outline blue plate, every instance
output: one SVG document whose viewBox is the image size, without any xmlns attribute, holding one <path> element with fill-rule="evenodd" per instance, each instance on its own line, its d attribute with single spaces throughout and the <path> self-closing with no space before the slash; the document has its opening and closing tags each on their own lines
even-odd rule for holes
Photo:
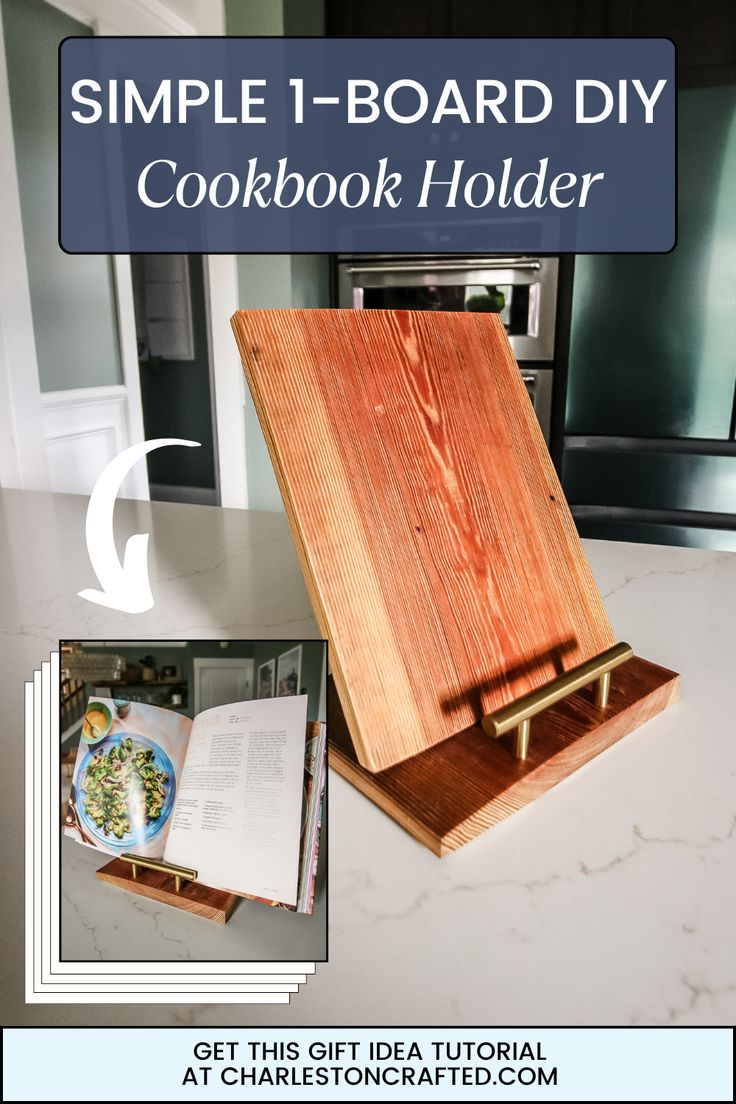
<svg viewBox="0 0 736 1104">
<path fill-rule="evenodd" d="M 122 852 L 146 843 L 159 833 L 167 821 L 174 802 L 176 786 L 174 769 L 168 756 L 159 745 L 147 738 L 136 733 L 118 732 L 90 746 L 80 765 L 77 787 L 77 814 L 86 831 L 106 848 Z M 169 780 L 166 784 L 167 793 L 164 799 L 161 815 L 157 820 L 149 822 L 141 833 L 128 832 L 120 840 L 112 833 L 106 835 L 85 810 L 86 792 L 84 788 L 84 780 L 87 768 L 95 755 L 102 750 L 106 754 L 113 748 L 118 746 L 127 738 L 132 739 L 136 745 L 141 745 L 154 751 L 153 762 L 156 768 L 168 774 Z"/>
</svg>

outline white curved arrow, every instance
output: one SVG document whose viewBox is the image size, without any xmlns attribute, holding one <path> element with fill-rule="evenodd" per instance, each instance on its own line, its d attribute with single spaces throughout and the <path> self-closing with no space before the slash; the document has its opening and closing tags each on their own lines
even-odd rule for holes
<svg viewBox="0 0 736 1104">
<path fill-rule="evenodd" d="M 147 552 L 149 533 L 141 533 L 131 536 L 126 543 L 122 566 L 118 558 L 114 537 L 113 516 L 116 499 L 123 481 L 133 465 L 154 449 L 172 445 L 199 447 L 200 442 L 178 439 L 157 439 L 138 443 L 126 449 L 106 465 L 95 484 L 88 505 L 85 531 L 88 555 L 102 590 L 86 589 L 78 592 L 78 596 L 92 602 L 128 613 L 142 613 L 154 606 L 148 573 Z"/>
</svg>

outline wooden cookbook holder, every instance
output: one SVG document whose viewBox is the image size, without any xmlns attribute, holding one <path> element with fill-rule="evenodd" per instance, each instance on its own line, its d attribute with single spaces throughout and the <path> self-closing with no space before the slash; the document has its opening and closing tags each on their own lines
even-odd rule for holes
<svg viewBox="0 0 736 1104">
<path fill-rule="evenodd" d="M 107 883 L 148 898 L 186 911 L 221 924 L 226 923 L 239 899 L 238 895 L 206 886 L 196 881 L 195 871 L 129 854 L 114 859 L 96 872 L 96 876 Z"/>
<path fill-rule="evenodd" d="M 125 853 L 111 861 L 97 871 L 96 876 L 101 880 L 131 892 L 222 924 L 226 923 L 240 899 L 249 899 L 246 895 L 220 890 L 197 882 L 197 871 L 129 853 Z M 316 736 L 319 725 L 314 722 L 307 722 L 307 740 Z M 68 808 L 64 811 L 67 818 L 67 823 L 74 823 Z M 81 829 L 77 820 L 77 829 Z"/>
<path fill-rule="evenodd" d="M 271 455 L 317 620 L 329 641 L 332 672 L 328 731 L 330 764 L 438 855 L 452 850 L 536 797 L 676 699 L 679 677 L 617 645 L 501 321 L 497 315 L 367 310 L 267 310 L 236 313 L 232 322 L 247 378 Z"/>
</svg>

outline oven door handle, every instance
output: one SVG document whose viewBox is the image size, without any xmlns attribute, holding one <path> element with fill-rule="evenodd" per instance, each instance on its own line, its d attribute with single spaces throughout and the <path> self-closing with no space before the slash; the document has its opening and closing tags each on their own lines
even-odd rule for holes
<svg viewBox="0 0 736 1104">
<path fill-rule="evenodd" d="M 418 273 L 438 271 L 450 272 L 475 271 L 486 269 L 495 270 L 539 270 L 542 263 L 538 260 L 520 260 L 512 258 L 492 258 L 480 257 L 474 260 L 448 261 L 424 261 L 409 263 L 391 262 L 362 265 L 347 265 L 347 272 L 354 275 L 385 272 L 404 273 Z"/>
</svg>

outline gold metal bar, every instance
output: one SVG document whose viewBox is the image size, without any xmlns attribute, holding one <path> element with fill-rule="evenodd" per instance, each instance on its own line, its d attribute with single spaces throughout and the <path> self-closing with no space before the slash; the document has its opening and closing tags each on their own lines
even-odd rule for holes
<svg viewBox="0 0 736 1104">
<path fill-rule="evenodd" d="M 610 693 L 611 677 L 610 671 L 606 671 L 601 675 L 596 684 L 596 690 L 595 703 L 597 708 L 604 709 L 607 707 Z"/>
<path fill-rule="evenodd" d="M 527 757 L 530 733 L 531 721 L 530 717 L 522 720 L 517 729 L 515 754 L 518 759 L 524 759 Z"/>
<path fill-rule="evenodd" d="M 120 856 L 122 860 L 131 864 L 134 878 L 137 878 L 137 867 L 142 867 L 174 876 L 177 893 L 181 890 L 181 881 L 195 881 L 197 877 L 197 870 L 175 866 L 164 862 L 143 857 L 129 853 L 124 853 Z"/>
<path fill-rule="evenodd" d="M 543 686 L 532 691 L 506 706 L 483 717 L 481 724 L 484 732 L 493 738 L 497 738 L 512 730 L 517 728 L 516 754 L 518 758 L 524 758 L 528 749 L 529 735 L 528 723 L 535 715 L 595 680 L 599 680 L 596 690 L 596 707 L 603 709 L 607 705 L 610 688 L 610 672 L 633 656 L 633 650 L 628 643 L 618 643 L 595 657 L 579 665 Z"/>
</svg>

